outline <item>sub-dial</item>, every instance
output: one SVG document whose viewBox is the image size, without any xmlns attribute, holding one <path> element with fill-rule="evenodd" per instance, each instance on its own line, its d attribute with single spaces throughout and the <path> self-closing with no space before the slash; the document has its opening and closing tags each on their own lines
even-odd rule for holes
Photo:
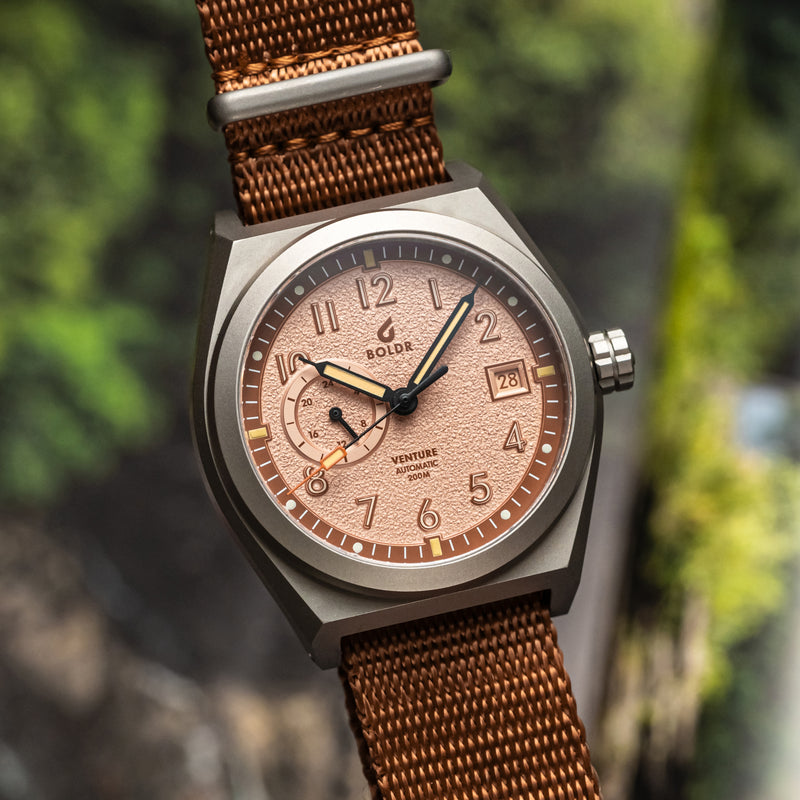
<svg viewBox="0 0 800 800">
<path fill-rule="evenodd" d="M 334 448 L 347 445 L 352 439 L 342 424 L 342 418 L 357 436 L 375 423 L 389 409 L 386 404 L 321 376 L 312 364 L 296 371 L 289 382 L 282 401 L 281 416 L 287 437 L 298 452 L 311 461 L 317 463 Z M 348 449 L 344 463 L 353 463 L 365 457 L 379 445 L 385 433 L 388 420 L 383 420 Z M 331 362 L 370 378 L 374 377 L 361 365 L 337 359 Z M 332 408 L 339 410 L 332 414 Z"/>
</svg>

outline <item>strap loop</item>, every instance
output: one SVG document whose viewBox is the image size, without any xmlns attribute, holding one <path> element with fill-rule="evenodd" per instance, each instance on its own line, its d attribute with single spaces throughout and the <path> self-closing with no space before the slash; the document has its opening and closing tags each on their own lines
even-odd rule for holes
<svg viewBox="0 0 800 800">
<path fill-rule="evenodd" d="M 196 0 L 217 94 L 211 106 L 212 120 L 223 126 L 240 217 L 245 224 L 256 224 L 447 182 L 442 149 L 433 120 L 430 82 L 441 81 L 449 72 L 449 58 L 439 51 L 423 52 L 419 42 L 411 0 L 277 0 L 268 4 L 261 0 Z M 332 85 L 335 99 L 321 102 L 307 94 Z M 236 111 L 237 122 L 229 114 L 228 103 L 249 105 L 254 96 L 253 107 Z M 290 110 L 276 111 L 275 97 L 289 98 Z M 369 85 L 378 70 L 382 82 L 377 92 Z M 387 84 L 383 70 L 399 82 Z"/>
<path fill-rule="evenodd" d="M 444 50 L 429 50 L 298 77 L 273 83 L 230 91 L 215 95 L 208 103 L 207 114 L 209 123 L 214 130 L 220 130 L 227 124 L 327 102 L 340 100 L 383 90 L 424 83 L 434 86 L 443 84 L 452 72 L 450 56 Z"/>
</svg>

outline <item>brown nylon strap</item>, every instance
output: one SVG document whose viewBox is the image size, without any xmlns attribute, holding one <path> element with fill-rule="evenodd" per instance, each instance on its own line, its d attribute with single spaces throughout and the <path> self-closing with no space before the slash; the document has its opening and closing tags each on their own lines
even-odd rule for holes
<svg viewBox="0 0 800 800">
<path fill-rule="evenodd" d="M 433 120 L 431 91 L 423 84 L 318 105 L 227 125 L 224 130 L 240 214 L 246 225 L 440 183 L 446 179 L 440 143 Z M 420 51 L 412 3 L 399 0 L 346 0 L 309 3 L 302 0 L 221 0 L 217 2 L 197 1 L 205 43 L 218 93 Z"/>
<path fill-rule="evenodd" d="M 347 691 L 351 717 L 374 798 L 382 800 L 529 800 L 595 799 L 601 796 L 548 608 L 539 594 L 422 620 L 344 639 L 341 675 Z"/>
</svg>

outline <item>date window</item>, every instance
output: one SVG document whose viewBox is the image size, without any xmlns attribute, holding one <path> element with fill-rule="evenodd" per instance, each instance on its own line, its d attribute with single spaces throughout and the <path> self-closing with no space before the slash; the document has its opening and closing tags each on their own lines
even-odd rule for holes
<svg viewBox="0 0 800 800">
<path fill-rule="evenodd" d="M 523 359 L 521 359 L 484 367 L 492 398 L 495 401 L 518 395 L 530 393 L 530 388 Z"/>
</svg>

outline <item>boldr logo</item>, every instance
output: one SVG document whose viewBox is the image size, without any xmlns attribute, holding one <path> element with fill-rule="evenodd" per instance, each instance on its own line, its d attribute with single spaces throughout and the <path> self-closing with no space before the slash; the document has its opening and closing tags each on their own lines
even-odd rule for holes
<svg viewBox="0 0 800 800">
<path fill-rule="evenodd" d="M 392 317 L 390 316 L 378 330 L 377 335 L 380 341 L 387 343 L 392 342 L 395 337 L 395 331 L 392 322 Z"/>
<path fill-rule="evenodd" d="M 395 331 L 391 315 L 381 326 L 377 332 L 378 339 L 382 342 L 386 343 L 387 346 L 378 345 L 373 349 L 366 349 L 366 358 L 370 360 L 387 356 L 392 356 L 413 350 L 413 345 L 408 341 L 391 344 L 395 338 Z"/>
</svg>

